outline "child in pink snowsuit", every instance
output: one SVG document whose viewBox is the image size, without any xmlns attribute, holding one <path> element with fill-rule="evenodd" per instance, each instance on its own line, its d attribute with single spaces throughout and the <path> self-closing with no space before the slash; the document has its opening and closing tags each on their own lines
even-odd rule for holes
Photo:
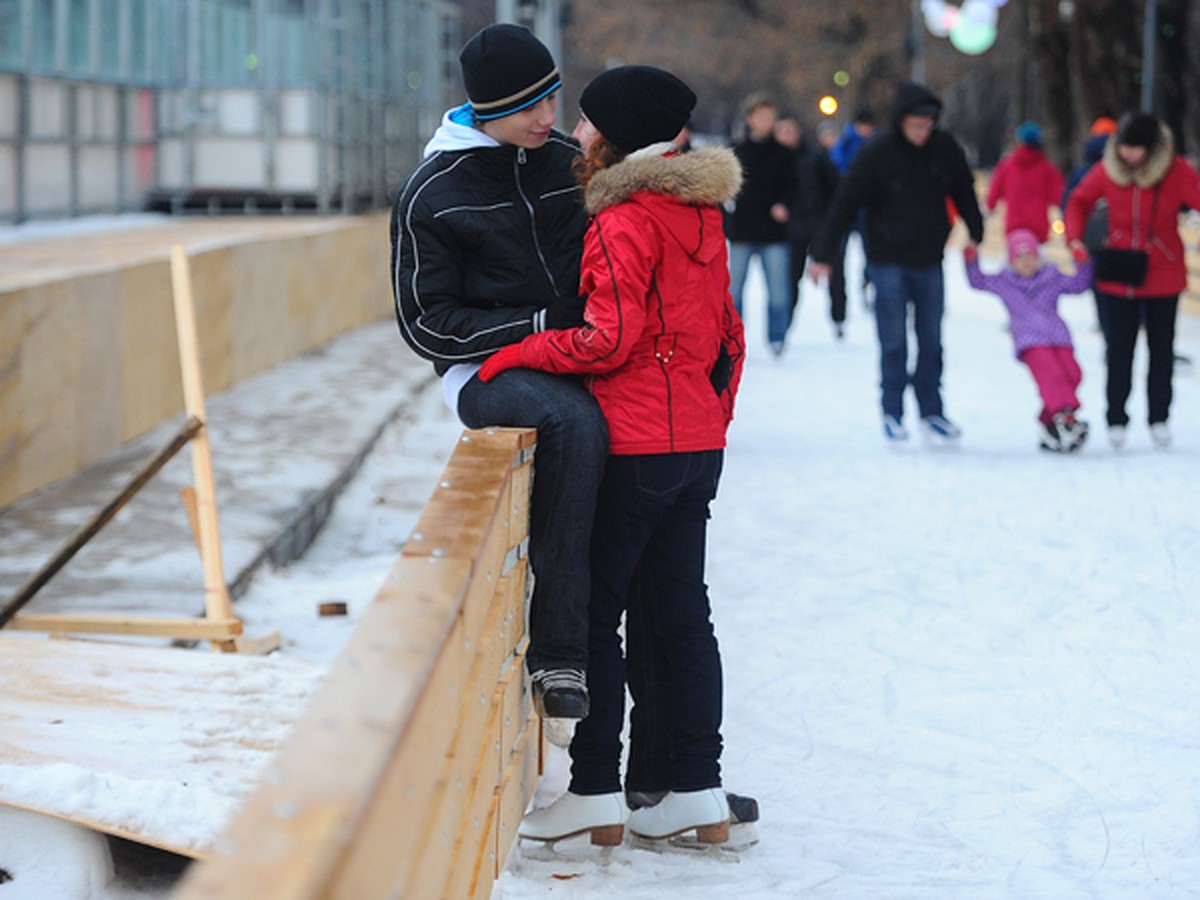
<svg viewBox="0 0 1200 900">
<path fill-rule="evenodd" d="M 1007 235 L 1010 266 L 995 275 L 981 272 L 974 248 L 970 246 L 965 253 L 968 281 L 972 287 L 994 293 L 1007 307 L 1016 356 L 1029 368 L 1044 404 L 1038 418 L 1041 428 L 1041 448 L 1058 452 L 1071 452 L 1081 446 L 1087 435 L 1087 423 L 1076 417 L 1080 405 L 1076 392 L 1083 376 L 1075 358 L 1069 328 L 1056 310 L 1059 295 L 1083 292 L 1091 288 L 1092 268 L 1090 261 L 1077 261 L 1075 275 L 1065 275 L 1055 265 L 1042 265 L 1037 237 L 1028 229 L 1018 229 Z"/>
</svg>

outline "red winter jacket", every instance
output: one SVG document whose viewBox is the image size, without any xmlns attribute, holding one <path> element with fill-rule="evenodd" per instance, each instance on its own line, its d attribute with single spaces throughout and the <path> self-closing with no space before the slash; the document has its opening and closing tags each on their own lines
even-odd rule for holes
<svg viewBox="0 0 1200 900">
<path fill-rule="evenodd" d="M 1049 237 L 1049 208 L 1059 204 L 1065 187 L 1065 180 L 1059 169 L 1038 149 L 1021 144 L 999 162 L 993 171 L 986 204 L 989 211 L 993 210 L 1001 199 L 1005 202 L 1005 234 L 1021 228 L 1031 230 L 1043 244 Z"/>
<path fill-rule="evenodd" d="M 1067 241 L 1082 240 L 1089 212 L 1100 199 L 1106 200 L 1108 221 L 1105 246 L 1126 249 L 1149 249 L 1149 264 L 1146 278 L 1140 287 L 1098 280 L 1097 289 L 1106 294 L 1133 298 L 1176 296 L 1187 287 L 1187 271 L 1183 245 L 1179 232 L 1178 216 L 1182 208 L 1200 209 L 1200 174 L 1181 157 L 1176 156 L 1170 129 L 1161 124 L 1158 142 L 1143 164 L 1132 170 L 1117 154 L 1115 138 L 1110 138 L 1100 164 L 1094 165 L 1070 194 L 1066 216 Z"/>
<path fill-rule="evenodd" d="M 580 285 L 587 298 L 584 328 L 531 334 L 519 344 L 521 365 L 546 371 L 590 374 L 589 384 L 608 422 L 611 452 L 620 455 L 702 451 L 723 448 L 744 359 L 743 327 L 730 297 L 727 252 L 719 204 L 736 195 L 741 183 L 741 168 L 732 152 L 724 148 L 707 148 L 680 155 L 631 157 L 597 173 L 586 187 L 585 200 L 593 219 L 585 239 Z M 709 377 L 723 345 L 733 362 L 729 387 L 719 396 Z"/>
</svg>

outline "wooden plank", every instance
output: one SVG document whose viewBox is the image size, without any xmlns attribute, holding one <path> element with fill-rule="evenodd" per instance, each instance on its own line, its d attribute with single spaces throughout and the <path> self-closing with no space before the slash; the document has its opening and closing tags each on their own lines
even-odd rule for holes
<svg viewBox="0 0 1200 900">
<path fill-rule="evenodd" d="M 182 384 L 172 304 L 167 301 L 171 288 L 169 265 L 165 259 L 131 266 L 121 271 L 123 303 L 119 330 L 114 328 L 114 352 L 119 354 L 120 372 L 121 443 L 127 442 L 147 432 L 168 417 L 182 412 Z"/>
<path fill-rule="evenodd" d="M 538 774 L 533 742 L 539 730 L 537 716 L 532 716 L 527 721 L 497 789 L 498 799 L 496 817 L 496 864 L 492 878 L 499 878 L 511 847 L 516 838 L 520 822 L 535 790 Z"/>
<path fill-rule="evenodd" d="M 474 558 L 476 568 L 470 591 L 465 598 L 462 613 L 464 620 L 464 631 L 470 641 L 478 641 L 485 632 L 485 623 L 495 603 L 501 583 L 501 579 L 509 546 L 507 525 L 498 514 L 485 535 L 483 546 Z"/>
<path fill-rule="evenodd" d="M 23 437 L 23 422 L 20 403 L 21 343 L 24 332 L 24 291 L 0 291 L 0 507 L 4 506 L 7 498 L 16 497 L 19 483 L 19 452 Z"/>
<path fill-rule="evenodd" d="M 495 790 L 503 768 L 500 749 L 501 721 L 500 705 L 494 691 L 483 736 L 478 745 L 478 751 L 470 784 L 463 819 L 457 830 L 457 844 L 449 867 L 447 888 L 443 894 L 451 898 L 472 895 L 481 872 L 486 872 L 486 882 L 491 883 L 492 864 L 488 862 L 494 854 L 494 839 L 491 821 L 494 817 Z"/>
<path fill-rule="evenodd" d="M 324 896 L 377 796 L 406 829 L 420 828 L 420 820 L 405 811 L 406 791 L 420 793 L 429 779 L 421 764 L 409 759 L 406 771 L 394 766 L 398 739 L 417 741 L 422 720 L 416 714 L 423 697 L 432 698 L 431 710 L 444 703 L 452 676 L 435 671 L 442 649 L 453 642 L 453 633 L 471 565 L 463 560 L 418 560 L 400 558 L 363 617 L 265 779 L 221 839 L 211 862 L 188 873 L 176 896 L 180 898 L 304 898 Z M 406 844 L 399 842 L 384 847 L 384 861 L 404 854 Z"/>
<path fill-rule="evenodd" d="M 416 871 L 429 865 L 427 848 L 443 840 L 440 831 L 435 825 L 450 794 L 455 791 L 449 777 L 447 760 L 457 731 L 466 660 L 462 651 L 460 620 L 449 636 L 438 660 L 438 665 L 420 699 L 417 710 L 406 725 L 400 743 L 372 795 L 370 805 L 343 852 L 343 860 L 331 884 L 334 896 L 349 898 L 391 897 Z"/>
<path fill-rule="evenodd" d="M 206 430 L 202 430 L 192 439 L 191 448 L 197 519 L 199 527 L 200 549 L 204 579 L 205 606 L 207 618 L 225 620 L 233 618 L 232 605 L 224 577 L 210 447 Z M 198 339 L 188 259 L 183 246 L 177 243 L 171 250 L 172 285 L 185 405 L 187 413 L 203 422 L 206 418 Z"/>
<path fill-rule="evenodd" d="M 321 680 L 322 668 L 290 657 L 244 657 L 176 649 L 0 633 L 0 767 L 0 803 L 66 819 L 96 830 L 190 856 L 205 856 L 221 823 L 213 812 L 225 807 L 232 811 L 250 792 Z M 214 683 L 254 685 L 254 691 L 213 691 Z M 179 817 L 179 808 L 206 810 L 204 815 Z"/>
<path fill-rule="evenodd" d="M 76 471 L 77 424 L 75 415 L 79 373 L 73 363 L 78 341 L 71 286 L 58 284 L 33 287 L 26 292 L 27 311 L 20 358 L 21 414 L 22 436 L 19 447 L 19 491 L 25 493 Z"/>
<path fill-rule="evenodd" d="M 23 631 L 42 631 L 54 634 L 93 634 L 170 637 L 194 640 L 221 640 L 240 634 L 243 626 L 241 620 L 236 618 L 224 619 L 107 615 L 103 614 L 18 614 L 7 624 L 6 628 Z"/>
</svg>

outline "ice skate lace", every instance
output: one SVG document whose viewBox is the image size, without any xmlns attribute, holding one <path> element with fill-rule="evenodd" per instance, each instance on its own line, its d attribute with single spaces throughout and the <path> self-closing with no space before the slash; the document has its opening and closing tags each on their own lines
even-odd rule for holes
<svg viewBox="0 0 1200 900">
<path fill-rule="evenodd" d="M 566 690 L 586 692 L 586 679 L 582 670 L 569 669 L 558 669 L 540 670 L 532 674 L 532 681 L 544 694 L 554 690 Z"/>
</svg>

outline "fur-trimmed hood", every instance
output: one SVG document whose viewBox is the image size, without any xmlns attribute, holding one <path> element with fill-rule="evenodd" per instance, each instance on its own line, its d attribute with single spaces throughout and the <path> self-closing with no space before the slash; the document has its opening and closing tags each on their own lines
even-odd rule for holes
<svg viewBox="0 0 1200 900">
<path fill-rule="evenodd" d="M 1175 157 L 1175 145 L 1171 131 L 1166 125 L 1160 122 L 1158 140 L 1144 163 L 1136 169 L 1132 169 L 1122 160 L 1117 151 L 1117 135 L 1112 135 L 1105 146 L 1102 160 L 1105 171 L 1114 184 L 1120 187 L 1126 187 L 1132 184 L 1144 189 L 1152 187 L 1160 182 L 1171 168 Z"/>
<path fill-rule="evenodd" d="M 736 196 L 742 185 L 742 170 L 735 154 L 729 148 L 718 147 L 699 149 L 685 153 L 668 156 L 629 157 L 614 165 L 595 174 L 585 189 L 585 205 L 589 214 L 594 215 L 606 208 L 625 201 L 638 191 L 644 190 L 672 197 L 689 204 L 718 205 Z"/>
</svg>

